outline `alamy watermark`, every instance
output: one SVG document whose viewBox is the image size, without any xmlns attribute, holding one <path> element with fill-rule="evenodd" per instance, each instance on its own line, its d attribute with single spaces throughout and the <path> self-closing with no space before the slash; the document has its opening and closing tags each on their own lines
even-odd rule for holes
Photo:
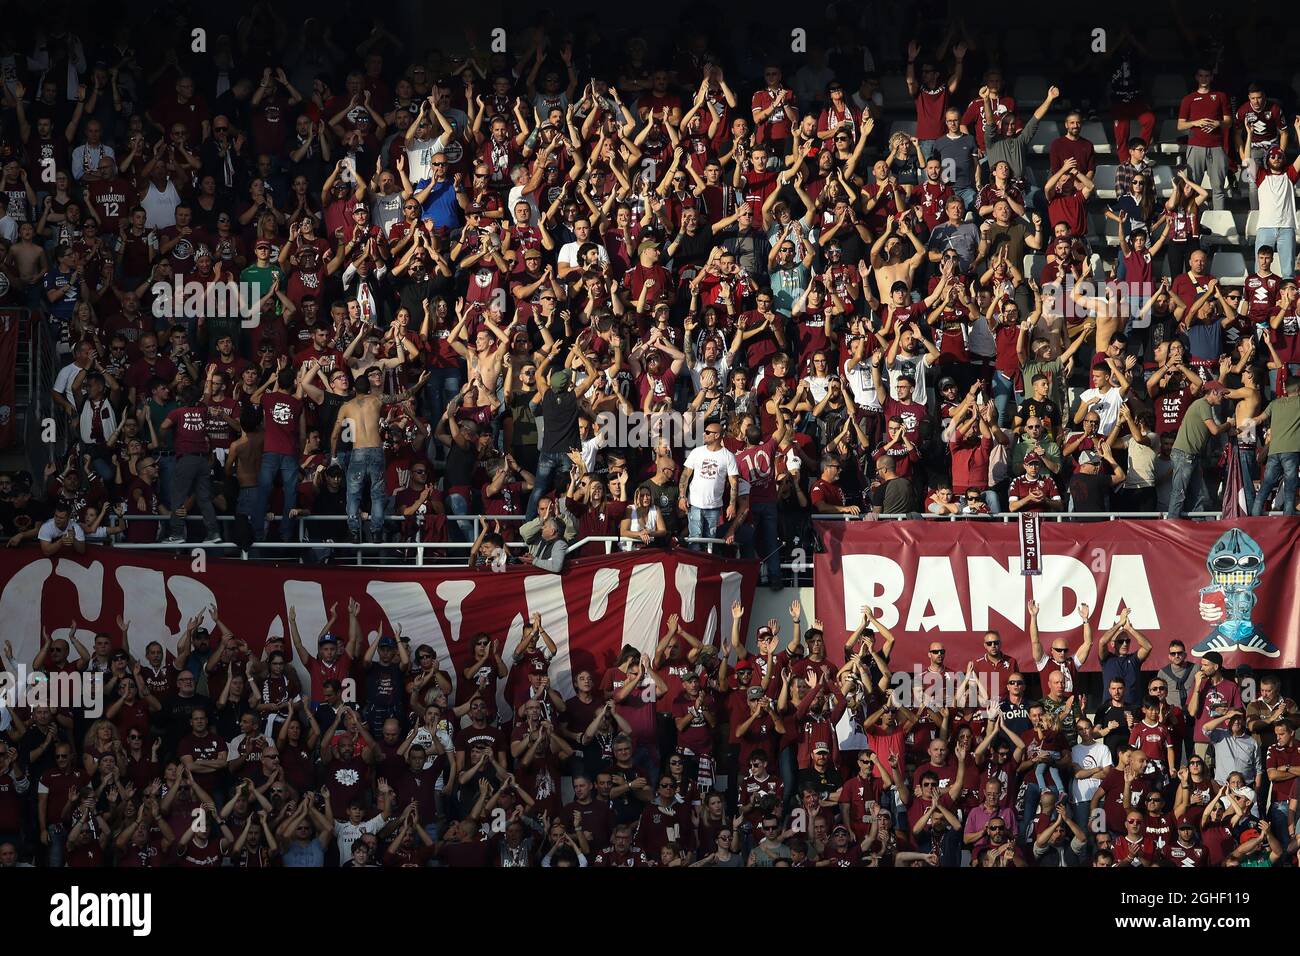
<svg viewBox="0 0 1300 956">
<path fill-rule="evenodd" d="M 15 661 L 15 672 L 0 671 L 0 704 L 10 709 L 46 707 L 57 710 L 68 709 L 82 711 L 87 718 L 96 719 L 104 715 L 104 672 L 77 671 L 48 673 L 43 671 L 29 671 L 25 664 Z"/>
<path fill-rule="evenodd" d="M 596 418 L 596 432 L 605 448 L 653 448 L 663 439 L 676 448 L 690 448 L 705 444 L 704 430 L 709 418 L 689 411 L 684 413 L 673 410 L 650 412 L 601 412 Z"/>
<path fill-rule="evenodd" d="M 1001 681 L 998 674 L 983 672 L 965 673 L 949 671 L 923 671 L 918 663 L 911 672 L 901 671 L 892 673 L 890 677 L 890 703 L 896 707 L 939 709 L 951 707 L 976 708 L 990 706 L 1001 699 Z"/>
<path fill-rule="evenodd" d="M 257 328 L 260 323 L 262 298 L 270 288 L 264 290 L 260 284 L 232 280 L 207 282 L 185 281 L 175 275 L 171 281 L 159 280 L 150 288 L 154 297 L 152 309 L 154 317 L 164 319 L 191 318 L 240 318 L 242 328 Z"/>
</svg>

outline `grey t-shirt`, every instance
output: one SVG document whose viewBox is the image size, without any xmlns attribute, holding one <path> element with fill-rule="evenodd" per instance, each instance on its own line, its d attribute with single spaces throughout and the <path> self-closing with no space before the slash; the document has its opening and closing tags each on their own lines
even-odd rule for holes
<svg viewBox="0 0 1300 956">
<path fill-rule="evenodd" d="M 956 190 L 974 187 L 974 159 L 977 147 L 975 138 L 969 134 L 962 134 L 954 138 L 945 135 L 932 142 L 931 157 L 938 157 L 941 163 L 943 181 L 949 183 Z"/>
</svg>

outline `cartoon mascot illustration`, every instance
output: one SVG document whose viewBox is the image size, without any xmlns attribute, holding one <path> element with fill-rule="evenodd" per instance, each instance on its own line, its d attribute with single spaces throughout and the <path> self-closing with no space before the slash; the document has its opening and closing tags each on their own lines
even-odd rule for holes
<svg viewBox="0 0 1300 956">
<path fill-rule="evenodd" d="M 1199 613 L 1202 619 L 1215 625 L 1210 634 L 1192 649 L 1193 656 L 1202 656 L 1209 651 L 1258 653 L 1267 657 L 1279 657 L 1279 650 L 1258 631 L 1251 619 L 1251 611 L 1258 601 L 1255 593 L 1265 568 L 1264 552 L 1252 538 L 1239 529 L 1231 529 L 1223 534 L 1210 549 L 1206 562 L 1211 578 L 1211 584 L 1200 589 Z"/>
</svg>

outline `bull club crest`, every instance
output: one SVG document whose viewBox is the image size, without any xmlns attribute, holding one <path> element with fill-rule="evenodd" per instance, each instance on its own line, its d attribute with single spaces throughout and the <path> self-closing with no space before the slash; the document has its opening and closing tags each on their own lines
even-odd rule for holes
<svg viewBox="0 0 1300 956">
<path fill-rule="evenodd" d="M 1265 554 L 1251 537 L 1239 529 L 1231 529 L 1223 534 L 1210 549 L 1206 562 L 1212 583 L 1200 589 L 1199 610 L 1202 619 L 1215 626 L 1209 635 L 1192 649 L 1192 654 L 1199 657 L 1211 651 L 1253 653 L 1272 658 L 1279 657 L 1279 649 L 1257 630 L 1251 618 L 1251 613 L 1258 599 L 1255 593 L 1265 569 Z"/>
</svg>

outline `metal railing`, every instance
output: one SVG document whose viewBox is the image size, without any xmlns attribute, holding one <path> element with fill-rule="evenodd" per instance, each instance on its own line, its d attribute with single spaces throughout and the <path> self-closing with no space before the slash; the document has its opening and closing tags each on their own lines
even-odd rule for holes
<svg viewBox="0 0 1300 956">
<path fill-rule="evenodd" d="M 234 552 L 250 560 L 299 559 L 305 555 L 318 562 L 328 558 L 332 563 L 353 566 L 461 567 L 466 564 L 473 541 L 391 541 L 356 544 L 349 541 L 310 540 L 307 525 L 345 522 L 343 516 L 303 516 L 298 519 L 298 541 L 257 541 L 246 551 L 230 540 L 210 543 L 198 540 L 181 543 L 160 541 L 148 542 L 108 541 L 106 545 L 122 550 L 175 552 L 179 551 Z M 471 525 L 476 538 L 483 524 L 497 521 L 522 523 L 525 519 L 519 515 L 446 515 L 447 520 Z M 570 553 L 587 546 L 603 546 L 605 555 L 614 553 L 620 544 L 630 540 L 616 535 L 583 537 L 568 544 Z M 710 554 L 717 545 L 725 546 L 725 540 L 714 538 L 682 538 L 683 543 L 701 545 Z M 167 516 L 133 516 L 123 516 L 123 523 L 161 523 L 171 521 Z M 186 515 L 186 528 L 203 528 L 201 515 Z M 527 551 L 527 544 L 521 541 L 506 541 L 507 549 L 518 552 Z M 228 530 L 237 519 L 233 516 L 217 516 L 218 525 Z M 409 519 L 400 516 L 387 516 L 384 523 L 400 525 Z M 440 552 L 460 552 L 454 556 Z"/>
<path fill-rule="evenodd" d="M 44 446 L 51 461 L 55 449 L 59 447 L 66 428 L 61 415 L 54 414 L 52 392 L 59 368 L 56 343 L 40 313 L 25 309 L 6 309 L 5 313 L 14 313 L 19 315 L 19 367 L 16 371 L 16 412 L 22 415 L 20 431 L 29 466 L 35 464 L 35 451 Z M 43 442 L 44 423 L 48 419 L 55 423 L 54 443 Z"/>
</svg>

